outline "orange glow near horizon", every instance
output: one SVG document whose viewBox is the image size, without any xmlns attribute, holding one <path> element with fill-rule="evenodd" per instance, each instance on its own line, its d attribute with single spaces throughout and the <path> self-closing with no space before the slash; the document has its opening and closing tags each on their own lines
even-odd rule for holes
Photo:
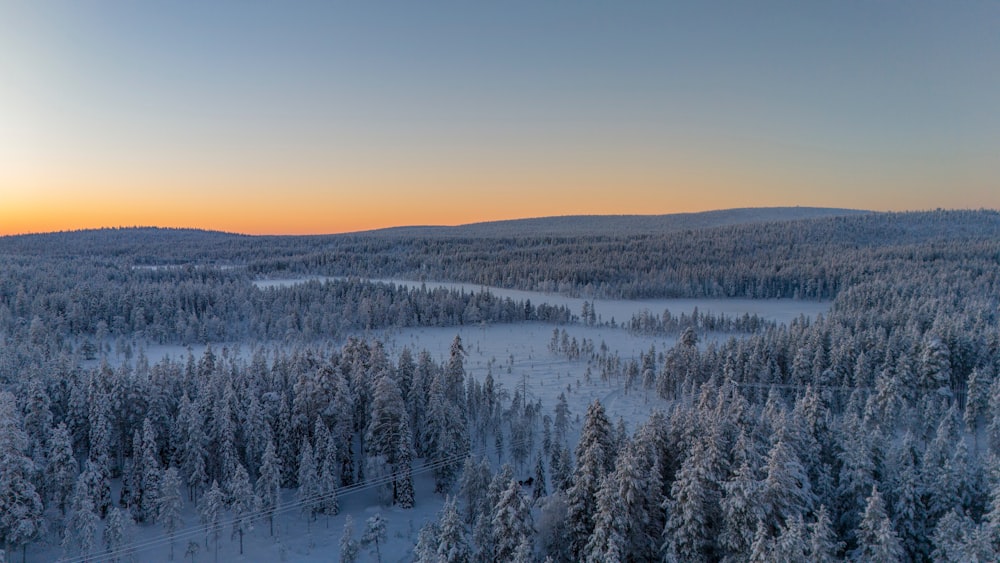
<svg viewBox="0 0 1000 563">
<path fill-rule="evenodd" d="M 480 197 L 464 195 L 458 191 L 429 197 L 412 193 L 403 195 L 375 194 L 369 201 L 359 201 L 359 197 L 331 195 L 294 200 L 245 200 L 227 201 L 223 198 L 207 196 L 196 201 L 143 201 L 135 197 L 124 205 L 92 200 L 83 195 L 48 203 L 35 202 L 16 210 L 6 206 L 0 212 L 0 235 L 6 235 L 108 227 L 149 226 L 209 229 L 247 234 L 327 234 L 362 231 L 389 227 L 419 225 L 455 225 L 478 222 L 556 215 L 599 214 L 645 214 L 696 211 L 701 209 L 677 202 L 677 206 L 652 208 L 641 203 L 620 201 L 613 209 L 602 203 L 569 203 L 557 201 L 537 201 L 530 205 L 497 197 Z"/>
<path fill-rule="evenodd" d="M 143 184 L 142 180 L 92 173 L 70 181 L 54 182 L 59 188 L 40 188 L 39 177 L 25 183 L 34 187 L 26 190 L 0 187 L 0 235 L 8 235 L 112 227 L 146 226 L 207 229 L 255 235 L 333 234 L 411 225 L 450 225 L 523 218 L 567 215 L 670 214 L 742 207 L 805 206 L 890 210 L 939 208 L 935 198 L 941 193 L 904 178 L 897 190 L 871 190 L 872 183 L 856 182 L 850 190 L 838 189 L 838 182 L 850 183 L 853 178 L 840 176 L 819 181 L 810 178 L 809 171 L 783 170 L 780 174 L 745 165 L 734 170 L 706 173 L 706 167 L 676 168 L 671 175 L 645 167 L 626 168 L 615 162 L 600 171 L 598 165 L 572 172 L 528 169 L 500 174 L 498 170 L 455 169 L 446 172 L 408 169 L 398 173 L 407 179 L 386 173 L 347 173 L 337 181 L 303 175 L 290 178 L 286 185 L 273 175 L 197 178 L 181 174 L 165 175 L 137 190 L 129 186 Z M 951 207 L 990 207 L 994 194 L 984 182 L 978 199 L 954 202 Z"/>
<path fill-rule="evenodd" d="M 377 142 L 355 145 L 331 139 L 310 148 L 261 147 L 209 142 L 164 145 L 121 138 L 63 131 L 44 142 L 24 143 L 0 130 L 0 154 L 15 155 L 0 166 L 0 235 L 130 226 L 193 228 L 249 234 L 331 234 L 409 225 L 449 225 L 544 216 L 682 213 L 744 207 L 817 206 L 891 211 L 937 208 L 995 208 L 1000 205 L 992 160 L 977 156 L 941 165 L 933 159 L 875 155 L 849 159 L 829 150 L 719 139 L 663 138 L 647 142 L 643 137 L 606 140 L 596 135 L 560 142 L 556 139 L 489 139 L 476 145 L 477 138 L 400 146 Z"/>
<path fill-rule="evenodd" d="M 141 226 L 196 228 L 251 234 L 330 234 L 409 225 L 449 225 L 540 216 L 590 214 L 655 214 L 706 210 L 726 207 L 780 205 L 781 197 L 770 198 L 756 190 L 722 196 L 709 184 L 714 180 L 691 175 L 668 180 L 649 174 L 625 171 L 613 166 L 608 171 L 588 170 L 559 174 L 537 169 L 504 174 L 495 169 L 480 172 L 473 169 L 423 170 L 410 166 L 397 173 L 406 180 L 385 172 L 355 171 L 341 175 L 336 182 L 301 174 L 290 178 L 286 187 L 278 178 L 265 175 L 201 178 L 188 174 L 164 175 L 153 182 L 91 171 L 72 180 L 47 179 L 58 188 L 40 187 L 42 178 L 32 178 L 29 189 L 0 188 L 0 235 L 110 227 Z"/>
</svg>

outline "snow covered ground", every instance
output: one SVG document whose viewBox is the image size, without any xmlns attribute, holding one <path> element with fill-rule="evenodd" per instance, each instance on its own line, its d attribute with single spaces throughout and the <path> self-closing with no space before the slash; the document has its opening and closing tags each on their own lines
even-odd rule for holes
<svg viewBox="0 0 1000 563">
<path fill-rule="evenodd" d="M 436 360 L 446 361 L 453 338 L 460 336 L 467 354 L 465 367 L 467 376 L 482 380 L 490 371 L 509 401 L 516 388 L 526 392 L 529 402 L 541 401 L 544 413 L 551 414 L 560 393 L 565 393 L 573 420 L 568 443 L 574 444 L 588 404 L 599 398 L 614 424 L 621 418 L 630 432 L 655 410 L 670 406 L 653 392 L 639 388 L 626 392 L 622 380 L 601 381 L 596 365 L 587 381 L 588 359 L 571 360 L 548 349 L 555 326 L 543 323 L 524 323 L 435 328 L 395 328 L 372 332 L 368 335 L 382 339 L 393 358 L 408 346 L 414 353 L 427 349 Z M 217 561 L 271 562 L 276 561 L 325 562 L 339 560 L 339 544 L 347 515 L 353 518 L 354 538 L 359 540 L 368 518 L 380 511 L 388 522 L 388 540 L 379 548 L 383 562 L 409 561 L 421 525 L 435 518 L 445 499 L 435 492 L 431 471 L 421 471 L 420 459 L 413 466 L 417 505 L 410 510 L 381 506 L 374 491 L 365 485 L 340 492 L 341 514 L 309 522 L 295 503 L 295 491 L 285 490 L 284 507 L 275 520 L 276 536 L 270 536 L 267 520 L 257 520 L 254 531 L 244 538 L 244 554 L 239 554 L 239 538 L 230 539 L 230 527 L 222 531 Z M 658 314 L 668 307 L 673 314 L 690 313 L 696 306 L 699 311 L 740 315 L 746 312 L 785 323 L 801 314 L 810 316 L 827 311 L 828 303 L 781 300 L 658 299 L 641 301 L 593 300 L 598 315 L 622 321 L 645 309 Z M 589 338 L 597 349 L 606 344 L 609 354 L 618 354 L 623 360 L 636 359 L 652 347 L 659 353 L 674 345 L 674 338 L 632 335 L 620 327 L 569 325 L 558 328 L 579 341 Z M 216 561 L 214 547 L 206 547 L 206 535 L 193 505 L 185 504 L 184 525 L 174 540 L 174 561 Z M 145 524 L 132 530 L 136 561 L 153 562 L 168 561 L 170 541 L 157 524 Z M 497 296 L 565 306 L 579 313 L 585 300 L 543 293 L 487 288 Z M 167 356 L 176 360 L 187 356 L 188 346 L 152 346 L 143 350 L 151 364 Z M 35 544 L 28 549 L 28 561 L 53 561 L 61 556 L 60 546 Z M 482 446 L 474 444 L 478 453 L 498 465 L 493 443 Z M 259 288 L 302 282 L 304 279 L 257 281 Z M 482 287 L 463 284 L 433 284 L 465 291 L 479 291 Z M 375 561 L 374 549 L 362 548 L 362 561 Z M 189 348 L 197 356 L 203 352 L 204 345 Z M 245 355 L 251 347 L 243 345 L 239 352 Z M 416 284 L 387 279 L 393 283 Z"/>
</svg>

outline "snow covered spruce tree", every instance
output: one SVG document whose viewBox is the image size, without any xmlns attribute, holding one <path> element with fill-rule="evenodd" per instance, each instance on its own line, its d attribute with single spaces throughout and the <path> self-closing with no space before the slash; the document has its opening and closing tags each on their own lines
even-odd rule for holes
<svg viewBox="0 0 1000 563">
<path fill-rule="evenodd" d="M 211 545 L 217 560 L 224 516 L 223 512 L 226 507 L 226 495 L 214 479 L 210 487 L 200 500 L 199 505 L 199 516 L 205 532 L 205 545 L 207 550 Z"/>
<path fill-rule="evenodd" d="M 417 540 L 412 553 L 414 563 L 425 563 L 436 562 L 438 559 L 437 551 L 438 541 L 438 527 L 437 522 L 433 520 L 428 520 L 421 528 L 418 534 Z"/>
<path fill-rule="evenodd" d="M 723 485 L 723 497 L 720 504 L 722 511 L 722 527 L 718 543 L 725 557 L 736 558 L 750 552 L 758 522 L 764 521 L 764 512 L 760 500 L 761 482 L 757 475 L 759 469 L 754 467 L 753 456 L 745 456 L 735 471 Z"/>
<path fill-rule="evenodd" d="M 530 543 L 534 533 L 534 528 L 529 506 L 521 491 L 519 483 L 511 478 L 507 487 L 502 493 L 494 511 L 492 520 L 494 543 L 494 550 L 491 555 L 499 561 L 512 561 L 522 543 L 526 541 Z"/>
<path fill-rule="evenodd" d="M 136 521 L 141 523 L 155 518 L 155 497 L 157 493 L 162 472 L 159 458 L 156 433 L 151 420 L 147 417 L 143 421 L 141 434 L 137 429 L 133 442 L 136 449 L 133 450 L 132 493 L 132 499 L 130 503 Z"/>
<path fill-rule="evenodd" d="M 463 462 L 469 450 L 469 434 L 466 414 L 464 390 L 464 349 L 461 344 L 461 340 L 457 335 L 452 344 L 449 361 L 445 370 L 436 373 L 431 385 L 426 417 L 424 437 L 422 441 L 427 460 L 434 465 L 435 485 L 435 492 L 449 492 L 457 478 Z"/>
<path fill-rule="evenodd" d="M 644 444 L 628 441 L 617 459 L 615 470 L 604 478 L 597 495 L 597 512 L 595 516 L 595 529 L 588 542 L 585 550 L 587 561 L 607 561 L 631 557 L 636 560 L 652 560 L 658 557 L 660 544 L 657 540 L 663 529 L 661 485 L 654 457 Z"/>
<path fill-rule="evenodd" d="M 73 453 L 71 438 L 69 431 L 65 423 L 61 423 L 53 429 L 50 438 L 50 449 L 46 471 L 46 477 L 47 487 L 53 501 L 64 517 L 69 505 L 78 468 L 78 463 Z"/>
<path fill-rule="evenodd" d="M 319 494 L 320 486 L 314 453 L 308 437 L 304 437 L 301 445 L 298 466 L 298 486 L 297 497 L 303 513 L 307 518 L 307 523 L 315 520 L 319 507 Z"/>
<path fill-rule="evenodd" d="M 128 560 L 131 555 L 129 547 L 132 540 L 132 533 L 133 521 L 128 511 L 122 510 L 117 507 L 112 507 L 107 516 L 102 537 L 109 562 L 114 563 Z"/>
<path fill-rule="evenodd" d="M 806 472 L 793 449 L 779 436 L 771 450 L 763 470 L 766 474 L 761 488 L 759 497 L 763 511 L 763 520 L 770 528 L 775 534 L 779 528 L 787 528 L 791 520 L 800 519 L 812 512 L 816 500 L 811 488 Z"/>
<path fill-rule="evenodd" d="M 371 546 L 375 553 L 377 562 L 381 563 L 381 545 L 387 540 L 387 522 L 380 512 L 367 519 L 365 529 L 360 542 L 362 546 Z"/>
<path fill-rule="evenodd" d="M 317 494 L 320 496 L 317 507 L 318 512 L 330 516 L 338 515 L 340 508 L 338 494 L 338 482 L 337 471 L 339 467 L 338 450 L 336 442 L 321 417 L 317 417 L 314 427 L 314 436 L 316 445 L 314 452 L 316 459 L 317 483 Z"/>
<path fill-rule="evenodd" d="M 371 403 L 371 411 L 364 442 L 365 454 L 369 468 L 366 472 L 369 479 L 385 481 L 378 489 L 379 495 L 385 504 L 398 504 L 400 491 L 403 487 L 401 481 L 404 472 L 402 466 L 403 456 L 410 458 L 409 452 L 410 446 L 400 438 L 408 417 L 399 388 L 394 379 L 387 373 L 381 373 L 378 377 Z M 408 499 L 411 507 L 413 499 Z M 407 465 L 411 459 L 406 459 Z M 407 450 L 405 455 L 402 450 Z"/>
<path fill-rule="evenodd" d="M 62 543 L 63 550 L 66 555 L 76 554 L 82 556 L 85 560 L 92 552 L 96 544 L 98 526 L 100 519 L 96 513 L 93 498 L 93 491 L 88 485 L 87 480 L 81 475 L 76 484 L 73 497 L 71 514 L 64 532 Z"/>
<path fill-rule="evenodd" d="M 239 554 L 243 555 L 243 540 L 246 533 L 253 530 L 253 522 L 255 510 L 259 503 L 246 470 L 242 464 L 237 462 L 227 485 L 228 503 L 232 518 L 232 537 L 239 537 Z"/>
<path fill-rule="evenodd" d="M 204 428 L 205 424 L 202 405 L 200 401 L 190 401 L 185 393 L 181 400 L 178 416 L 178 424 L 186 423 L 186 429 L 177 432 L 185 438 L 180 451 L 180 465 L 187 487 L 189 501 L 197 503 L 201 495 L 208 485 L 207 463 L 208 453 L 206 449 L 207 438 Z"/>
<path fill-rule="evenodd" d="M 352 516 L 348 514 L 345 518 L 344 525 L 339 545 L 339 552 L 341 563 L 356 563 L 359 553 L 359 546 L 358 542 L 354 537 L 354 533 L 353 520 Z"/>
<path fill-rule="evenodd" d="M 486 513 L 487 494 L 492 476 L 489 463 L 486 459 L 482 459 L 478 462 L 471 456 L 467 456 L 459 483 L 459 495 L 465 504 L 464 521 L 468 524 L 474 524 L 477 518 Z"/>
<path fill-rule="evenodd" d="M 448 497 L 438 517 L 437 546 L 434 561 L 445 563 L 467 563 L 472 561 L 472 552 L 466 537 L 465 527 L 456 505 L 456 497 Z"/>
<path fill-rule="evenodd" d="M 536 501 L 548 494 L 548 489 L 546 476 L 543 458 L 540 454 L 536 459 L 534 470 L 532 489 L 532 500 Z"/>
<path fill-rule="evenodd" d="M 181 513 L 183 506 L 183 500 L 181 496 L 181 481 L 178 470 L 174 466 L 165 470 L 159 484 L 159 489 L 154 501 L 156 520 L 163 528 L 169 539 L 170 548 L 169 559 L 173 561 L 174 551 L 174 539 L 177 531 L 184 524 Z"/>
<path fill-rule="evenodd" d="M 255 492 L 259 501 L 258 510 L 268 519 L 270 536 L 274 536 L 274 518 L 281 505 L 281 476 L 282 470 L 281 461 L 277 454 L 273 440 L 269 439 L 266 445 L 260 469 L 260 474 L 255 484 Z"/>
<path fill-rule="evenodd" d="M 337 413 L 331 424 L 331 438 L 336 445 L 337 455 L 339 462 L 339 469 L 340 485 L 347 486 L 354 484 L 356 479 L 354 466 L 355 462 L 353 443 L 354 430 L 353 425 L 353 417 L 343 414 L 354 412 L 354 396 L 344 377 L 335 377 L 333 384 L 333 401 L 329 408 L 332 413 Z"/>
<path fill-rule="evenodd" d="M 840 560 L 839 554 L 843 548 L 843 543 L 838 540 L 825 505 L 820 505 L 815 515 L 815 521 L 809 525 L 809 553 L 808 562 L 813 563 L 831 563 Z"/>
<path fill-rule="evenodd" d="M 853 555 L 855 560 L 867 563 L 890 561 L 900 561 L 903 556 L 903 550 L 892 524 L 886 513 L 884 504 L 877 487 L 873 487 L 857 533 L 858 546 Z"/>
<path fill-rule="evenodd" d="M 503 493 L 514 476 L 512 467 L 508 464 L 504 464 L 491 478 L 484 497 L 481 502 L 473 519 L 472 539 L 477 551 L 478 558 L 482 561 L 489 560 L 495 552 L 497 540 L 493 518 Z"/>
<path fill-rule="evenodd" d="M 667 555 L 680 561 L 711 559 L 717 556 L 716 552 L 720 547 L 717 539 L 722 526 L 722 516 L 720 506 L 722 485 L 724 478 L 721 455 L 717 448 L 715 439 L 709 437 L 702 441 L 697 442 L 683 463 L 671 487 L 670 496 L 665 502 L 668 518 L 663 534 L 664 543 L 663 548 Z"/>
<path fill-rule="evenodd" d="M 412 475 L 412 468 L 413 450 L 412 445 L 413 439 L 409 424 L 405 418 L 401 422 L 398 440 L 398 457 L 395 465 L 394 478 L 394 495 L 396 504 L 401 508 L 406 509 L 412 508 L 415 503 L 415 494 Z"/>
<path fill-rule="evenodd" d="M 597 493 L 605 476 L 614 470 L 615 456 L 614 443 L 611 425 L 600 402 L 595 400 L 588 408 L 581 435 L 576 451 L 577 465 L 573 477 L 573 484 L 567 492 L 571 552 L 574 558 L 580 559 L 585 557 L 585 549 L 595 525 L 594 519 L 597 512 Z"/>
</svg>

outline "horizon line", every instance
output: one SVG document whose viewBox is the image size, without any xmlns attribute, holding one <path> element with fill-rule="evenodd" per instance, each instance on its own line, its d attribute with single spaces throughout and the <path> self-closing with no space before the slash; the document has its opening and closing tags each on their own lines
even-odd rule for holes
<svg viewBox="0 0 1000 563">
<path fill-rule="evenodd" d="M 874 213 L 898 214 L 943 211 L 987 211 L 1000 212 L 1000 209 L 983 207 L 975 208 L 935 208 L 896 210 L 885 210 L 797 205 L 790 206 L 772 206 L 721 208 L 687 212 L 642 214 L 638 213 L 578 214 L 527 216 L 450 224 L 402 224 L 356 230 L 313 232 L 305 233 L 281 232 L 243 232 L 200 226 L 140 224 L 129 225 L 123 224 L 61 229 L 48 231 L 30 231 L 0 234 L 0 238 L 65 234 L 122 230 L 155 230 L 194 231 L 244 237 L 289 237 L 334 236 L 373 233 L 392 230 L 413 229 L 446 229 L 540 220 L 583 218 L 645 218 L 690 216 L 739 211 L 790 210 L 821 210 L 857 214 Z"/>
</svg>

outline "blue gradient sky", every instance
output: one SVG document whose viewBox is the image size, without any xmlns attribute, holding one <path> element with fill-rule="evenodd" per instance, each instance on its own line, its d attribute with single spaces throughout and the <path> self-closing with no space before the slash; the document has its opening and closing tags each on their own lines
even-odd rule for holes
<svg viewBox="0 0 1000 563">
<path fill-rule="evenodd" d="M 879 209 L 1000 206 L 1000 3 L 994 2 L 427 2 L 39 2 L 4 2 L 0 12 L 0 234 L 117 225 L 190 226 L 258 233 L 338 232 L 404 224 L 451 224 L 516 217 L 586 213 L 664 213 L 747 206 L 808 205 Z"/>
</svg>

